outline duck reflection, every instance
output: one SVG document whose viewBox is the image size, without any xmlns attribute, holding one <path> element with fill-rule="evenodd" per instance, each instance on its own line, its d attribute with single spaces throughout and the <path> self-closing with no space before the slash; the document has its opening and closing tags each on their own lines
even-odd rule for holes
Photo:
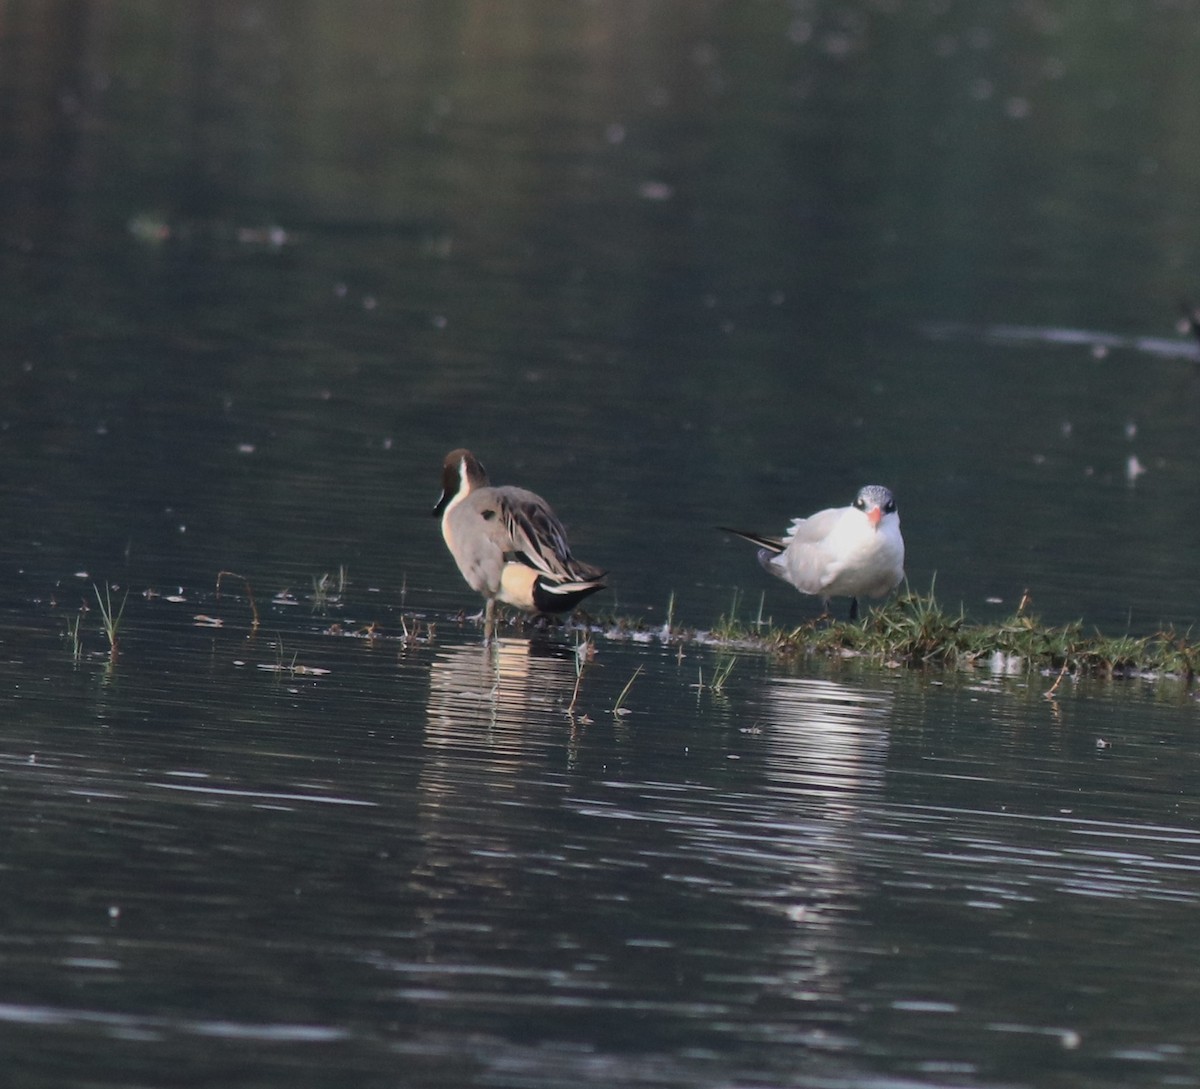
<svg viewBox="0 0 1200 1089">
<path fill-rule="evenodd" d="M 572 724 L 564 713 L 576 681 L 571 648 L 536 640 L 501 638 L 486 646 L 475 643 L 441 649 L 431 663 L 424 751 L 417 796 L 420 859 L 412 877 L 426 893 L 426 924 L 437 933 L 449 912 L 459 921 L 482 926 L 494 926 L 497 911 L 514 910 L 520 915 L 535 907 L 524 898 L 531 894 L 527 860 L 543 851 L 560 805 L 556 769 L 571 762 Z"/>
<path fill-rule="evenodd" d="M 530 722 L 552 716 L 558 728 L 563 726 L 563 709 L 569 704 L 575 681 L 574 660 L 571 649 L 542 641 L 502 637 L 485 646 L 469 644 L 440 650 L 431 664 L 427 741 L 432 745 L 453 745 L 482 730 L 489 731 L 493 742 L 510 733 L 518 744 L 527 739 Z"/>
</svg>

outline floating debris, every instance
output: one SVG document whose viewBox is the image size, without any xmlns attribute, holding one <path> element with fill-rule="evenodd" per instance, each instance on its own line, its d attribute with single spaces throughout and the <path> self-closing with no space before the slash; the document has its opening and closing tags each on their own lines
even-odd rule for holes
<svg viewBox="0 0 1200 1089">
<path fill-rule="evenodd" d="M 298 664 L 274 663 L 258 663 L 257 668 L 263 671 L 284 674 L 311 676 L 326 676 L 331 674 L 332 670 L 319 667 L 311 667 Z"/>
</svg>

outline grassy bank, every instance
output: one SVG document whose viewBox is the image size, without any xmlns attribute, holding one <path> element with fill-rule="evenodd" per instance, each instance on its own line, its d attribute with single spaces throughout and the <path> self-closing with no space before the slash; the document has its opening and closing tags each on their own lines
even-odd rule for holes
<svg viewBox="0 0 1200 1089">
<path fill-rule="evenodd" d="M 689 632 L 666 625 L 659 633 L 660 637 L 788 655 L 858 655 L 885 663 L 952 668 L 982 667 L 1007 674 L 1031 671 L 1096 676 L 1171 675 L 1192 681 L 1200 663 L 1200 644 L 1190 641 L 1190 634 L 1167 630 L 1138 638 L 1127 635 L 1113 637 L 1085 631 L 1080 621 L 1059 627 L 1044 624 L 1022 605 L 1014 614 L 997 623 L 974 623 L 960 610 L 948 611 L 933 596 L 906 590 L 870 611 L 858 622 L 816 619 L 793 629 L 782 629 L 732 615 L 723 617 L 711 631 Z"/>
<path fill-rule="evenodd" d="M 709 629 L 694 629 L 675 624 L 673 598 L 668 604 L 665 622 L 657 624 L 624 616 L 538 620 L 513 610 L 502 610 L 499 620 L 501 632 L 566 627 L 576 640 L 592 637 L 686 647 L 690 645 L 732 649 L 786 656 L 860 657 L 888 665 L 983 670 L 1007 674 L 1038 673 L 1102 677 L 1174 677 L 1191 684 L 1200 669 L 1200 643 L 1192 641 L 1190 629 L 1182 633 L 1170 628 L 1139 637 L 1086 631 L 1081 620 L 1058 627 L 1042 623 L 1023 600 L 1012 615 L 996 623 L 971 621 L 961 607 L 951 611 L 938 602 L 932 588 L 926 595 L 907 588 L 853 622 L 823 616 L 793 628 L 777 627 L 759 615 L 742 615 L 737 603 Z M 338 621 L 326 629 L 332 634 L 379 638 L 394 637 L 411 646 L 436 643 L 440 620 L 400 613 L 398 634 L 387 631 L 387 626 L 374 623 L 348 630 Z M 243 585 L 253 631 L 261 621 L 252 588 L 244 578 L 223 571 L 218 579 L 217 600 L 221 601 L 221 576 Z M 339 606 L 346 579 L 342 571 L 336 597 L 320 592 L 325 580 L 314 580 L 313 602 L 324 612 L 333 602 Z M 78 620 L 68 627 L 78 657 Z M 456 618 L 458 625 L 471 620 L 463 613 Z M 275 600 L 295 601 L 290 595 Z"/>
</svg>

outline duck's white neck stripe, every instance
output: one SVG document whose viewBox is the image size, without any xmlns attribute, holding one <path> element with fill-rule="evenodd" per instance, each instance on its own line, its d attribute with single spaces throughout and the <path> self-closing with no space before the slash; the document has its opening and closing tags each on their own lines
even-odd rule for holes
<svg viewBox="0 0 1200 1089">
<path fill-rule="evenodd" d="M 443 523 L 454 507 L 464 500 L 471 490 L 468 476 L 466 460 L 465 458 L 460 461 L 459 470 L 460 483 L 456 492 L 447 505 L 443 512 Z"/>
</svg>

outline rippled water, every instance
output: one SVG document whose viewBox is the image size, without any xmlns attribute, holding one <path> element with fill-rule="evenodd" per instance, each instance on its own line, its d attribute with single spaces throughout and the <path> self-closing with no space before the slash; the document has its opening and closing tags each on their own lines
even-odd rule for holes
<svg viewBox="0 0 1200 1089">
<path fill-rule="evenodd" d="M 912 584 L 977 617 L 1007 614 L 1027 589 L 1046 619 L 1141 635 L 1197 617 L 1197 344 L 1177 323 L 1180 299 L 1199 299 L 1193 207 L 1200 154 L 1189 126 L 1200 85 L 1194 0 L 1039 4 L 543 2 L 105 4 L 0 7 L 0 1040 L 5 1086 L 680 1086 L 1183 1086 L 1200 1080 L 1192 965 L 1200 864 L 1195 694 L 1180 681 L 1051 685 L 1051 678 L 938 673 L 717 653 L 654 638 L 666 619 L 704 630 L 730 609 L 796 624 L 817 607 L 765 576 L 719 523 L 773 531 L 878 479 L 899 494 Z M 444 452 L 468 444 L 498 479 L 543 491 L 565 519 L 579 556 L 611 570 L 592 660 L 578 673 L 577 631 L 505 629 L 489 650 L 430 514 Z M 115 657 L 100 627 L 98 587 L 123 611 Z"/>
<path fill-rule="evenodd" d="M 737 658 L 721 692 L 708 687 L 719 663 L 708 654 L 601 640 L 569 717 L 576 657 L 564 636 L 505 637 L 491 650 L 451 625 L 432 646 L 326 635 L 324 623 L 268 606 L 273 635 L 249 635 L 240 602 L 201 600 L 156 604 L 150 630 L 131 628 L 119 661 L 42 657 L 41 676 L 6 661 L 0 801 L 8 907 L 0 1033 L 25 1085 L 154 1083 L 179 1067 L 201 1084 L 615 1085 L 1193 1084 L 1200 1059 L 1200 1038 L 1191 1021 L 1191 918 L 1200 895 L 1194 704 L 1181 688 L 1086 685 L 1054 704 L 1040 678 L 985 682 L 807 663 L 799 672 L 755 656 Z M 226 629 L 191 627 L 196 605 L 227 611 Z M 637 668 L 621 715 L 611 710 Z"/>
</svg>

